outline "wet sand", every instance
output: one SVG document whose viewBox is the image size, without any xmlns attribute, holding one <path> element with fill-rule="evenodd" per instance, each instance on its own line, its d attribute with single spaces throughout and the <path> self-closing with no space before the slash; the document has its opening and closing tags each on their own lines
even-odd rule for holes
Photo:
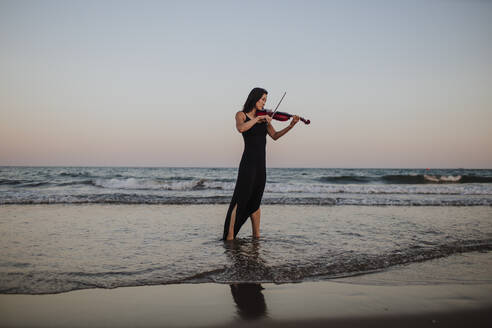
<svg viewBox="0 0 492 328">
<path fill-rule="evenodd" d="M 0 295 L 0 327 L 209 327 L 246 326 L 275 327 L 294 327 L 301 324 L 307 327 L 335 326 L 340 327 L 376 327 L 397 325 L 403 327 L 425 326 L 458 327 L 490 327 L 492 323 L 492 283 L 486 283 L 420 283 L 406 284 L 399 278 L 421 269 L 430 270 L 440 265 L 438 259 L 423 264 L 415 263 L 383 272 L 354 277 L 290 284 L 241 284 L 231 285 L 210 283 L 131 287 L 124 287 L 112 289 L 89 289 L 57 294 L 37 295 Z M 461 255 L 455 255 L 446 261 L 462 261 Z M 490 258 L 490 253 L 481 253 L 474 256 Z"/>
</svg>

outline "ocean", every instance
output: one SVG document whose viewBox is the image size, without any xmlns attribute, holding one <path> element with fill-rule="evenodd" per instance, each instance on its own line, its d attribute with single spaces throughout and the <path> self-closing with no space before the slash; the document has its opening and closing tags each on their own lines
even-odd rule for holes
<svg viewBox="0 0 492 328">
<path fill-rule="evenodd" d="M 187 283 L 289 283 L 366 275 L 410 264 L 462 256 L 458 270 L 446 271 L 446 261 L 441 261 L 440 270 L 413 283 L 433 283 L 492 283 L 492 170 L 443 169 L 334 169 L 268 168 L 265 192 L 262 204 L 261 239 L 252 239 L 250 224 L 245 223 L 234 242 L 221 242 L 224 221 L 237 176 L 237 168 L 12 167 L 0 167 L 0 294 L 41 294 L 66 292 L 79 289 Z"/>
<path fill-rule="evenodd" d="M 237 168 L 135 168 L 113 167 L 0 167 L 0 204 L 70 204 L 87 203 L 110 204 L 226 204 L 230 202 L 237 177 Z M 348 169 L 316 168 L 267 168 L 267 180 L 262 204 L 335 205 L 441 205 L 445 206 L 492 205 L 492 170 L 458 169 Z"/>
</svg>

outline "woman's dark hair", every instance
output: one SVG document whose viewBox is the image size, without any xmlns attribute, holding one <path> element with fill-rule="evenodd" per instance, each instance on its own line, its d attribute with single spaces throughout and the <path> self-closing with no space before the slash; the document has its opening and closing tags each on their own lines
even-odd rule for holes
<svg viewBox="0 0 492 328">
<path fill-rule="evenodd" d="M 247 99 L 243 107 L 243 112 L 247 113 L 251 111 L 254 107 L 256 103 L 260 100 L 264 93 L 265 94 L 269 94 L 266 90 L 262 88 L 256 87 L 257 88 L 253 88 L 249 94 Z"/>
</svg>

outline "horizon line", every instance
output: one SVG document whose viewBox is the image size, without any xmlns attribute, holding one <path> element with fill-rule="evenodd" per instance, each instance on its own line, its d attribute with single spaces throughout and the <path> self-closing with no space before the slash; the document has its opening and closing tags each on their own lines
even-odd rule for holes
<svg viewBox="0 0 492 328">
<path fill-rule="evenodd" d="M 105 165 L 101 166 L 95 165 L 0 165 L 0 167 L 14 167 L 37 168 L 63 168 L 61 167 L 70 168 L 239 168 L 236 166 L 136 166 L 114 165 Z M 452 169 L 475 170 L 492 170 L 492 168 L 481 168 L 459 167 L 280 167 L 266 166 L 267 169 L 271 168 L 278 169 L 419 169 L 423 170 L 442 169 Z"/>
</svg>

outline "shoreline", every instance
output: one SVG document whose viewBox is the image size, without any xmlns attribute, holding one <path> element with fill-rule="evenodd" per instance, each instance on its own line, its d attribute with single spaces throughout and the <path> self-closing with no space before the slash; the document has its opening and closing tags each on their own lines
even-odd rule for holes
<svg viewBox="0 0 492 328">
<path fill-rule="evenodd" d="M 465 326 L 486 327 L 492 325 L 492 280 L 482 280 L 486 268 L 474 272 L 475 280 L 457 280 L 454 272 L 466 262 L 473 261 L 473 268 L 489 267 L 490 252 L 459 255 L 400 266 L 383 271 L 356 276 L 326 280 L 278 284 L 272 283 L 231 284 L 215 283 L 186 283 L 129 287 L 81 289 L 62 293 L 34 295 L 22 294 L 0 294 L 0 327 L 222 327 L 236 326 L 279 327 L 324 327 L 329 325 L 337 327 L 392 327 L 396 325 L 403 327 L 426 326 L 461 327 Z M 436 273 L 441 279 L 444 266 L 448 273 L 445 280 L 428 278 Z"/>
<path fill-rule="evenodd" d="M 145 275 L 113 276 L 113 280 L 85 280 L 84 275 L 42 275 L 37 278 L 31 270 L 4 271 L 3 287 L 17 287 L 22 284 L 13 280 L 8 286 L 9 272 L 23 272 L 26 284 L 46 281 L 51 290 L 63 290 L 63 286 L 121 286 L 113 289 L 96 288 L 75 290 L 54 294 L 0 294 L 0 327 L 224 327 L 235 326 L 292 327 L 302 325 L 309 327 L 333 326 L 340 327 L 422 326 L 439 324 L 447 327 L 492 326 L 492 251 L 459 253 L 459 248 L 452 255 L 419 262 L 413 257 L 414 262 L 385 266 L 386 258 L 376 257 L 382 264 L 382 271 L 326 280 L 321 276 L 295 283 L 269 283 L 232 284 L 208 282 L 188 282 L 175 284 L 122 287 L 131 284 L 143 284 L 147 281 L 164 282 L 162 278 Z M 285 241 L 297 240 L 298 218 L 308 221 L 316 227 L 327 226 L 338 231 L 325 230 L 324 240 L 345 242 L 364 251 L 364 238 L 373 237 L 389 225 L 399 223 L 404 227 L 391 230 L 380 238 L 390 236 L 392 231 L 418 236 L 423 232 L 445 231 L 453 221 L 459 229 L 467 223 L 479 222 L 475 229 L 490 233 L 490 207 L 468 209 L 444 208 L 373 208 L 351 207 L 326 209 L 317 207 L 293 209 L 285 209 L 279 206 L 264 206 L 263 232 L 268 237 L 258 250 L 248 243 L 233 252 L 211 237 L 223 225 L 224 206 L 114 206 L 24 206 L 2 207 L 4 246 L 9 246 L 12 259 L 22 265 L 23 255 L 29 260 L 29 249 L 39 251 L 39 241 L 45 241 L 45 252 L 52 255 L 45 265 L 69 265 L 67 271 L 77 264 L 89 273 L 93 259 L 96 268 L 109 264 L 120 265 L 119 259 L 158 261 L 163 268 L 174 267 L 176 260 L 188 259 L 190 255 L 202 254 L 177 267 L 174 273 L 181 277 L 201 263 L 207 270 L 209 262 L 225 255 L 224 263 L 240 267 L 238 272 L 248 274 L 231 276 L 253 282 L 264 269 L 274 270 L 277 264 L 266 251 L 281 255 L 291 251 Z M 330 263 L 330 244 L 318 244 L 326 248 L 317 263 Z M 317 252 L 306 246 L 313 244 L 303 239 L 295 245 L 308 252 Z M 303 233 L 304 238 L 317 237 L 312 228 Z M 355 229 L 358 224 L 369 224 L 366 232 Z M 285 255 L 294 270 L 296 263 L 291 255 Z M 278 233 L 278 220 L 282 220 L 282 230 L 291 234 Z M 186 236 L 193 236 L 193 246 L 184 241 Z M 414 224 L 422 229 L 405 229 L 405 225 Z M 137 246 L 150 252 L 135 254 Z M 101 256 L 101 250 L 108 250 L 107 245 L 112 246 L 106 256 Z M 138 263 L 131 262 L 125 268 L 135 268 Z M 340 263 L 358 258 L 345 257 Z M 244 231 L 247 240 L 250 231 Z"/>
<path fill-rule="evenodd" d="M 279 283 L 316 281 L 327 278 L 334 279 L 362 273 L 366 278 L 368 272 L 386 270 L 394 266 L 457 254 L 491 249 L 490 207 L 457 208 L 424 207 L 372 207 L 350 206 L 334 207 L 304 206 L 288 207 L 272 205 L 262 207 L 262 238 L 257 242 L 251 242 L 249 226 L 245 226 L 234 248 L 220 240 L 226 206 L 210 205 L 185 206 L 181 205 L 150 206 L 144 205 L 121 206 L 117 205 L 14 205 L 0 207 L 0 233 L 4 250 L 1 291 L 13 293 L 38 293 L 65 292 L 82 288 L 131 286 L 182 283 L 274 282 Z M 436 276 L 446 283 L 455 283 L 454 279 L 444 279 L 450 274 L 457 278 L 492 282 L 491 276 L 483 268 L 492 268 L 492 259 L 470 257 L 451 268 L 446 261 L 423 270 L 431 273 L 416 280 L 435 282 Z M 415 280 L 414 273 L 421 269 L 411 271 L 406 280 Z M 477 263 L 469 270 L 470 263 Z"/>
</svg>

